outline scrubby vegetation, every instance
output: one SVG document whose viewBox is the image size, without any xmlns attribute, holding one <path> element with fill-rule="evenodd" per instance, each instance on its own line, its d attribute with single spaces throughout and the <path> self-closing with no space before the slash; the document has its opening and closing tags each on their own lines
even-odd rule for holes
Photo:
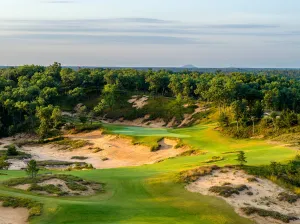
<svg viewBox="0 0 300 224">
<path fill-rule="evenodd" d="M 93 190 L 97 192 L 103 191 L 103 184 L 91 181 L 87 181 L 81 178 L 75 176 L 58 174 L 56 175 L 42 175 L 35 178 L 21 178 L 11 179 L 2 183 L 8 187 L 12 187 L 30 184 L 27 191 L 38 192 L 45 192 L 51 195 L 55 195 L 60 196 L 77 194 L 79 192 L 84 192 L 89 190 L 89 186 Z M 59 184 L 58 185 L 52 184 L 43 184 L 44 182 L 54 180 L 58 180 L 56 179 L 63 181 L 67 187 L 71 192 L 67 191 Z"/>
<path fill-rule="evenodd" d="M 227 186 L 231 184 L 229 182 L 228 184 L 221 186 L 213 186 L 208 190 L 219 195 L 223 197 L 229 197 L 233 195 L 234 194 L 240 194 L 241 191 L 248 190 L 248 187 L 246 185 L 232 186 Z"/>
<path fill-rule="evenodd" d="M 88 157 L 80 156 L 74 156 L 70 159 L 79 160 L 84 160 L 88 159 Z"/>
<path fill-rule="evenodd" d="M 270 217 L 274 219 L 279 220 L 283 222 L 288 223 L 291 221 L 299 220 L 298 219 L 298 218 L 293 216 L 285 215 L 278 212 L 265 210 L 263 209 L 252 207 L 245 207 L 241 210 L 247 215 L 249 215 L 256 214 L 262 217 Z"/>
<path fill-rule="evenodd" d="M 300 199 L 300 196 L 292 194 L 286 193 L 287 192 L 282 192 L 278 195 L 278 199 L 281 201 L 285 201 L 290 203 L 291 204 L 295 202 L 297 202 L 298 199 Z"/>
<path fill-rule="evenodd" d="M 22 160 L 23 159 L 27 159 L 31 158 L 31 155 L 17 150 L 17 147 L 14 145 L 10 145 L 6 147 L 7 149 L 8 150 L 4 150 L 0 151 L 0 157 L 5 157 L 5 159 L 18 159 Z"/>
<path fill-rule="evenodd" d="M 212 158 L 205 161 L 202 163 L 213 163 L 224 160 L 224 157 L 218 156 L 213 156 Z"/>
<path fill-rule="evenodd" d="M 276 182 L 295 191 L 296 193 L 300 194 L 299 187 L 300 189 L 300 156 L 298 156 L 293 160 L 291 161 L 286 164 L 276 163 L 278 162 L 273 162 L 269 165 L 254 167 L 248 166 L 250 167 L 244 167 L 245 170 L 250 174 L 254 175 L 271 179 L 271 180 Z"/>
<path fill-rule="evenodd" d="M 38 216 L 40 216 L 42 213 L 43 206 L 41 203 L 34 201 L 30 199 L 16 197 L 12 197 L 0 195 L 0 201 L 3 202 L 2 206 L 7 207 L 19 208 L 20 207 L 29 209 L 29 217 Z"/>
<path fill-rule="evenodd" d="M 58 141 L 57 141 L 54 143 L 60 145 L 65 146 L 64 150 L 71 150 L 84 147 L 85 146 L 91 145 L 92 144 L 87 141 L 83 140 L 74 140 L 66 138 L 65 139 Z"/>
<path fill-rule="evenodd" d="M 188 183 L 193 182 L 197 180 L 202 176 L 204 176 L 212 174 L 213 171 L 216 170 L 220 169 L 220 167 L 214 165 L 212 166 L 205 166 L 199 167 L 195 169 L 184 171 L 180 173 L 180 177 L 179 177 L 181 182 Z"/>
</svg>

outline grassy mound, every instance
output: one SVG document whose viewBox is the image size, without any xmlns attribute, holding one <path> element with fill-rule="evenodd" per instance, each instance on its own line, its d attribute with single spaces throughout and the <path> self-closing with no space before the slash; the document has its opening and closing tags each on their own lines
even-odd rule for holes
<svg viewBox="0 0 300 224">
<path fill-rule="evenodd" d="M 81 195 L 81 193 L 89 190 L 93 191 L 91 193 L 101 192 L 103 189 L 102 184 L 96 182 L 88 181 L 78 177 L 69 175 L 62 175 L 60 174 L 56 175 L 47 175 L 39 176 L 35 178 L 30 178 L 26 177 L 22 178 L 11 179 L 2 183 L 8 187 L 25 186 L 29 184 L 30 185 L 27 189 L 27 191 L 36 192 L 42 192 L 46 193 L 50 195 L 62 196 L 67 195 Z M 56 184 L 52 183 L 48 184 L 44 184 L 47 182 L 52 180 L 58 180 L 63 181 Z M 62 186 L 65 184 L 66 188 Z"/>
</svg>

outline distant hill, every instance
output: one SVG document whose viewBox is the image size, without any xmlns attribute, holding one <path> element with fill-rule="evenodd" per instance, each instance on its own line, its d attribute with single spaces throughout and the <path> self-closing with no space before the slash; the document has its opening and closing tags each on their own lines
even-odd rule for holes
<svg viewBox="0 0 300 224">
<path fill-rule="evenodd" d="M 180 68 L 183 68 L 194 69 L 198 67 L 195 66 L 190 64 L 186 65 L 185 65 Z"/>
</svg>

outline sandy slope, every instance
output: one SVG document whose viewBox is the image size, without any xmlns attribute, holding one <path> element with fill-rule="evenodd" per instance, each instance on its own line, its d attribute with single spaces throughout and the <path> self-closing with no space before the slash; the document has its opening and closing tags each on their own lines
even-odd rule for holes
<svg viewBox="0 0 300 224">
<path fill-rule="evenodd" d="M 27 209 L 23 208 L 16 208 L 6 207 L 2 207 L 2 203 L 0 203 L 0 224 L 24 224 L 28 223 L 27 220 L 29 216 L 29 212 Z"/>
<path fill-rule="evenodd" d="M 228 203 L 234 207 L 236 212 L 242 216 L 248 217 L 240 211 L 240 207 L 246 207 L 251 206 L 267 210 L 280 212 L 282 214 L 288 215 L 292 215 L 300 218 L 300 200 L 293 204 L 289 204 L 288 202 L 279 201 L 277 198 L 278 194 L 287 191 L 282 188 L 268 180 L 257 178 L 258 182 L 249 182 L 247 179 L 253 176 L 251 176 L 246 174 L 242 171 L 238 171 L 227 169 L 228 172 L 219 170 L 214 172 L 213 175 L 210 175 L 202 177 L 195 182 L 190 184 L 186 187 L 189 191 L 193 192 L 197 192 L 206 195 L 216 195 L 210 191 L 209 193 L 209 188 L 213 186 L 220 186 L 226 183 L 230 183 L 233 185 L 237 185 L 244 184 L 248 186 L 249 190 L 246 190 L 240 193 L 240 195 L 234 195 L 228 198 L 222 198 Z M 281 223 L 280 221 L 268 218 L 263 218 L 253 214 L 250 218 L 261 224 L 272 223 Z M 289 223 L 294 223 L 300 224 L 300 219 Z M 245 194 L 250 191 L 254 194 L 251 196 Z"/>
<path fill-rule="evenodd" d="M 91 146 L 88 146 L 70 151 L 71 150 L 60 150 L 61 146 L 53 144 L 38 145 L 34 146 L 31 145 L 23 146 L 21 150 L 32 155 L 32 158 L 38 161 L 51 160 L 67 161 L 74 162 L 74 161 L 83 162 L 82 160 L 72 160 L 72 156 L 83 156 L 89 158 L 83 161 L 91 165 L 98 169 L 131 166 L 137 166 L 145 164 L 151 164 L 170 157 L 173 157 L 187 150 L 186 148 L 176 149 L 173 147 L 178 143 L 173 140 L 165 139 L 160 142 L 162 146 L 160 150 L 156 152 L 151 152 L 149 147 L 141 145 L 133 145 L 130 139 L 111 135 L 102 135 L 101 131 L 94 131 L 92 132 L 65 136 L 75 140 L 79 139 L 82 140 L 86 140 L 93 144 L 92 148 L 98 147 L 104 150 L 100 152 L 94 153 L 94 150 L 90 149 Z M 17 170 L 25 166 L 26 168 L 26 161 L 14 161 L 11 169 Z M 8 138 L 6 139 L 0 139 L 0 142 L 7 144 L 12 144 L 12 138 Z M 109 159 L 107 161 L 103 161 L 104 157 Z"/>
</svg>

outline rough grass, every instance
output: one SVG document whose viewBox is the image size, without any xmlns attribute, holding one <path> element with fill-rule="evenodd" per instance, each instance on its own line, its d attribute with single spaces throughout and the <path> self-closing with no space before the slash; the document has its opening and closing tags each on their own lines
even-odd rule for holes
<svg viewBox="0 0 300 224">
<path fill-rule="evenodd" d="M 41 167 L 54 166 L 52 167 L 59 166 L 70 166 L 76 164 L 84 165 L 87 163 L 82 162 L 79 163 L 77 162 L 60 161 L 52 160 L 47 160 L 45 161 L 37 161 L 37 165 Z"/>
<path fill-rule="evenodd" d="M 66 138 L 64 140 L 58 141 L 54 144 L 63 145 L 61 146 L 66 146 L 66 149 L 71 150 L 84 147 L 92 144 L 87 141 L 83 140 L 74 140 Z"/>
<path fill-rule="evenodd" d="M 202 176 L 211 175 L 214 170 L 217 170 L 221 168 L 217 166 L 203 166 L 190 170 L 184 171 L 180 173 L 180 181 L 185 183 L 189 183 L 193 182 L 197 180 Z"/>
<path fill-rule="evenodd" d="M 213 156 L 212 158 L 205 161 L 202 163 L 213 163 L 218 162 L 224 160 L 224 157 L 218 156 Z"/>
<path fill-rule="evenodd" d="M 79 160 L 84 160 L 88 159 L 88 157 L 80 156 L 74 156 L 70 159 Z"/>
</svg>

